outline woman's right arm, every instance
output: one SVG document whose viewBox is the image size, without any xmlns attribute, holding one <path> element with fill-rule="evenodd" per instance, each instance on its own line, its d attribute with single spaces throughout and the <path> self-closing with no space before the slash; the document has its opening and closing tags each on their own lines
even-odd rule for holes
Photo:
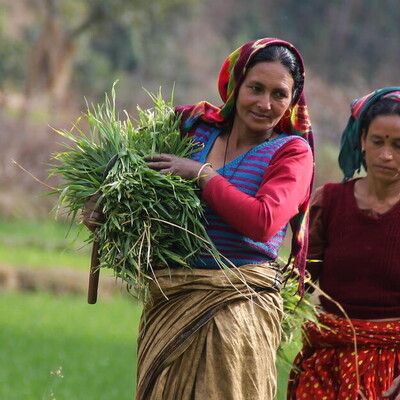
<svg viewBox="0 0 400 400">
<path fill-rule="evenodd" d="M 255 196 L 246 193 L 220 175 L 212 176 L 203 188 L 202 199 L 231 227 L 243 235 L 257 242 L 267 242 L 299 212 L 299 208 L 309 196 L 311 179 L 313 172 L 313 158 L 311 150 L 308 144 L 301 140 L 292 140 L 276 152 L 269 166 L 264 172 L 262 182 Z"/>
</svg>

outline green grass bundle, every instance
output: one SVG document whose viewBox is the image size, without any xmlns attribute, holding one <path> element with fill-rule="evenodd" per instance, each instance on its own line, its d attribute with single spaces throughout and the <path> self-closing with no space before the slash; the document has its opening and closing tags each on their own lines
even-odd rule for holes
<svg viewBox="0 0 400 400">
<path fill-rule="evenodd" d="M 318 310 L 316 305 L 310 299 L 310 295 L 307 291 L 302 299 L 298 293 L 298 279 L 296 274 L 290 275 L 292 273 L 288 272 L 289 277 L 282 288 L 281 293 L 283 301 L 285 313 L 282 324 L 283 335 L 282 340 L 282 345 L 288 344 L 294 340 L 296 335 L 299 333 L 301 327 L 306 320 L 318 323 Z"/>
<path fill-rule="evenodd" d="M 62 177 L 64 182 L 54 193 L 59 196 L 59 205 L 66 208 L 70 217 L 75 219 L 91 196 L 101 192 L 102 207 L 107 219 L 96 231 L 100 244 L 100 268 L 112 268 L 116 276 L 127 282 L 129 288 L 141 299 L 145 300 L 148 282 L 153 276 L 153 269 L 159 266 L 190 268 L 190 261 L 202 250 L 208 250 L 218 258 L 218 252 L 212 244 L 202 223 L 203 207 L 199 198 L 196 182 L 185 180 L 172 174 L 164 175 L 147 167 L 144 157 L 159 153 L 168 153 L 187 158 L 194 151 L 191 138 L 182 138 L 179 129 L 180 118 L 174 111 L 172 96 L 169 102 L 164 101 L 160 92 L 156 95 L 150 94 L 154 107 L 144 110 L 137 106 L 138 116 L 134 121 L 125 111 L 124 120 L 120 119 L 115 107 L 115 90 L 113 86 L 111 99 L 106 95 L 104 104 L 90 107 L 83 115 L 88 124 L 88 133 L 84 132 L 75 125 L 74 131 L 56 131 L 72 143 L 66 145 L 66 151 L 54 154 L 53 159 L 58 162 L 50 168 L 51 173 Z"/>
<path fill-rule="evenodd" d="M 298 292 L 299 285 L 298 276 L 298 272 L 296 269 L 292 272 L 289 268 L 284 277 L 285 282 L 281 290 L 281 294 L 283 302 L 284 315 L 282 322 L 282 339 L 277 354 L 277 363 L 282 371 L 287 371 L 287 373 L 291 370 L 294 357 L 301 348 L 301 337 L 302 327 L 305 322 L 312 322 L 318 325 L 321 325 L 318 319 L 318 315 L 321 311 L 311 298 L 311 293 L 307 290 L 302 298 L 300 296 Z M 312 287 L 316 285 L 309 281 L 310 277 L 308 277 L 307 282 Z M 281 260 L 284 266 L 286 264 Z"/>
</svg>

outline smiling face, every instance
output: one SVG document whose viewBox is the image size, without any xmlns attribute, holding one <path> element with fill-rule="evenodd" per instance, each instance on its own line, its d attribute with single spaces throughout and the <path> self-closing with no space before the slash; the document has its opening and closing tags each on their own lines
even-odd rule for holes
<svg viewBox="0 0 400 400">
<path fill-rule="evenodd" d="M 400 180 L 400 115 L 380 115 L 371 121 L 367 132 L 362 137 L 361 142 L 362 146 L 365 150 L 365 160 L 369 176 L 388 183 Z"/>
<path fill-rule="evenodd" d="M 259 62 L 248 71 L 244 80 L 240 87 L 236 103 L 236 111 L 234 121 L 234 128 L 236 128 L 243 134 L 259 136 L 264 139 L 270 136 L 273 130 L 291 104 L 294 81 L 288 69 L 279 62 Z"/>
</svg>

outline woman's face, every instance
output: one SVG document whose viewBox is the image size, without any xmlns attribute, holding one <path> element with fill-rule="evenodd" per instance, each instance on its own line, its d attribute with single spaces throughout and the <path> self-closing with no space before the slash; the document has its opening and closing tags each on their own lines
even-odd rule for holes
<svg viewBox="0 0 400 400">
<path fill-rule="evenodd" d="M 361 144 L 365 151 L 365 160 L 369 176 L 385 182 L 390 182 L 400 180 L 400 115 L 380 115 L 371 121 L 367 132 L 362 137 Z"/>
<path fill-rule="evenodd" d="M 294 81 L 289 71 L 279 62 L 259 62 L 248 71 L 244 80 L 240 87 L 236 103 L 236 110 L 234 124 L 244 133 L 269 136 L 274 128 L 282 117 L 291 104 Z"/>
</svg>

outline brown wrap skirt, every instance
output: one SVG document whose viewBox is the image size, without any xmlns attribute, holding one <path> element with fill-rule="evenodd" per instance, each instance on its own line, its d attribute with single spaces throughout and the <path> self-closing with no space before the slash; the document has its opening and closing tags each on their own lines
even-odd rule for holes
<svg viewBox="0 0 400 400">
<path fill-rule="evenodd" d="M 156 280 L 151 285 L 151 301 L 146 305 L 142 317 L 138 345 L 138 378 L 136 400 L 270 400 L 274 398 L 276 390 L 276 370 L 275 366 L 276 352 L 281 337 L 282 301 L 279 292 L 281 275 L 275 262 L 255 265 L 244 265 L 231 271 L 198 269 L 189 272 L 181 269 L 171 270 L 164 269 L 156 271 Z"/>
</svg>

